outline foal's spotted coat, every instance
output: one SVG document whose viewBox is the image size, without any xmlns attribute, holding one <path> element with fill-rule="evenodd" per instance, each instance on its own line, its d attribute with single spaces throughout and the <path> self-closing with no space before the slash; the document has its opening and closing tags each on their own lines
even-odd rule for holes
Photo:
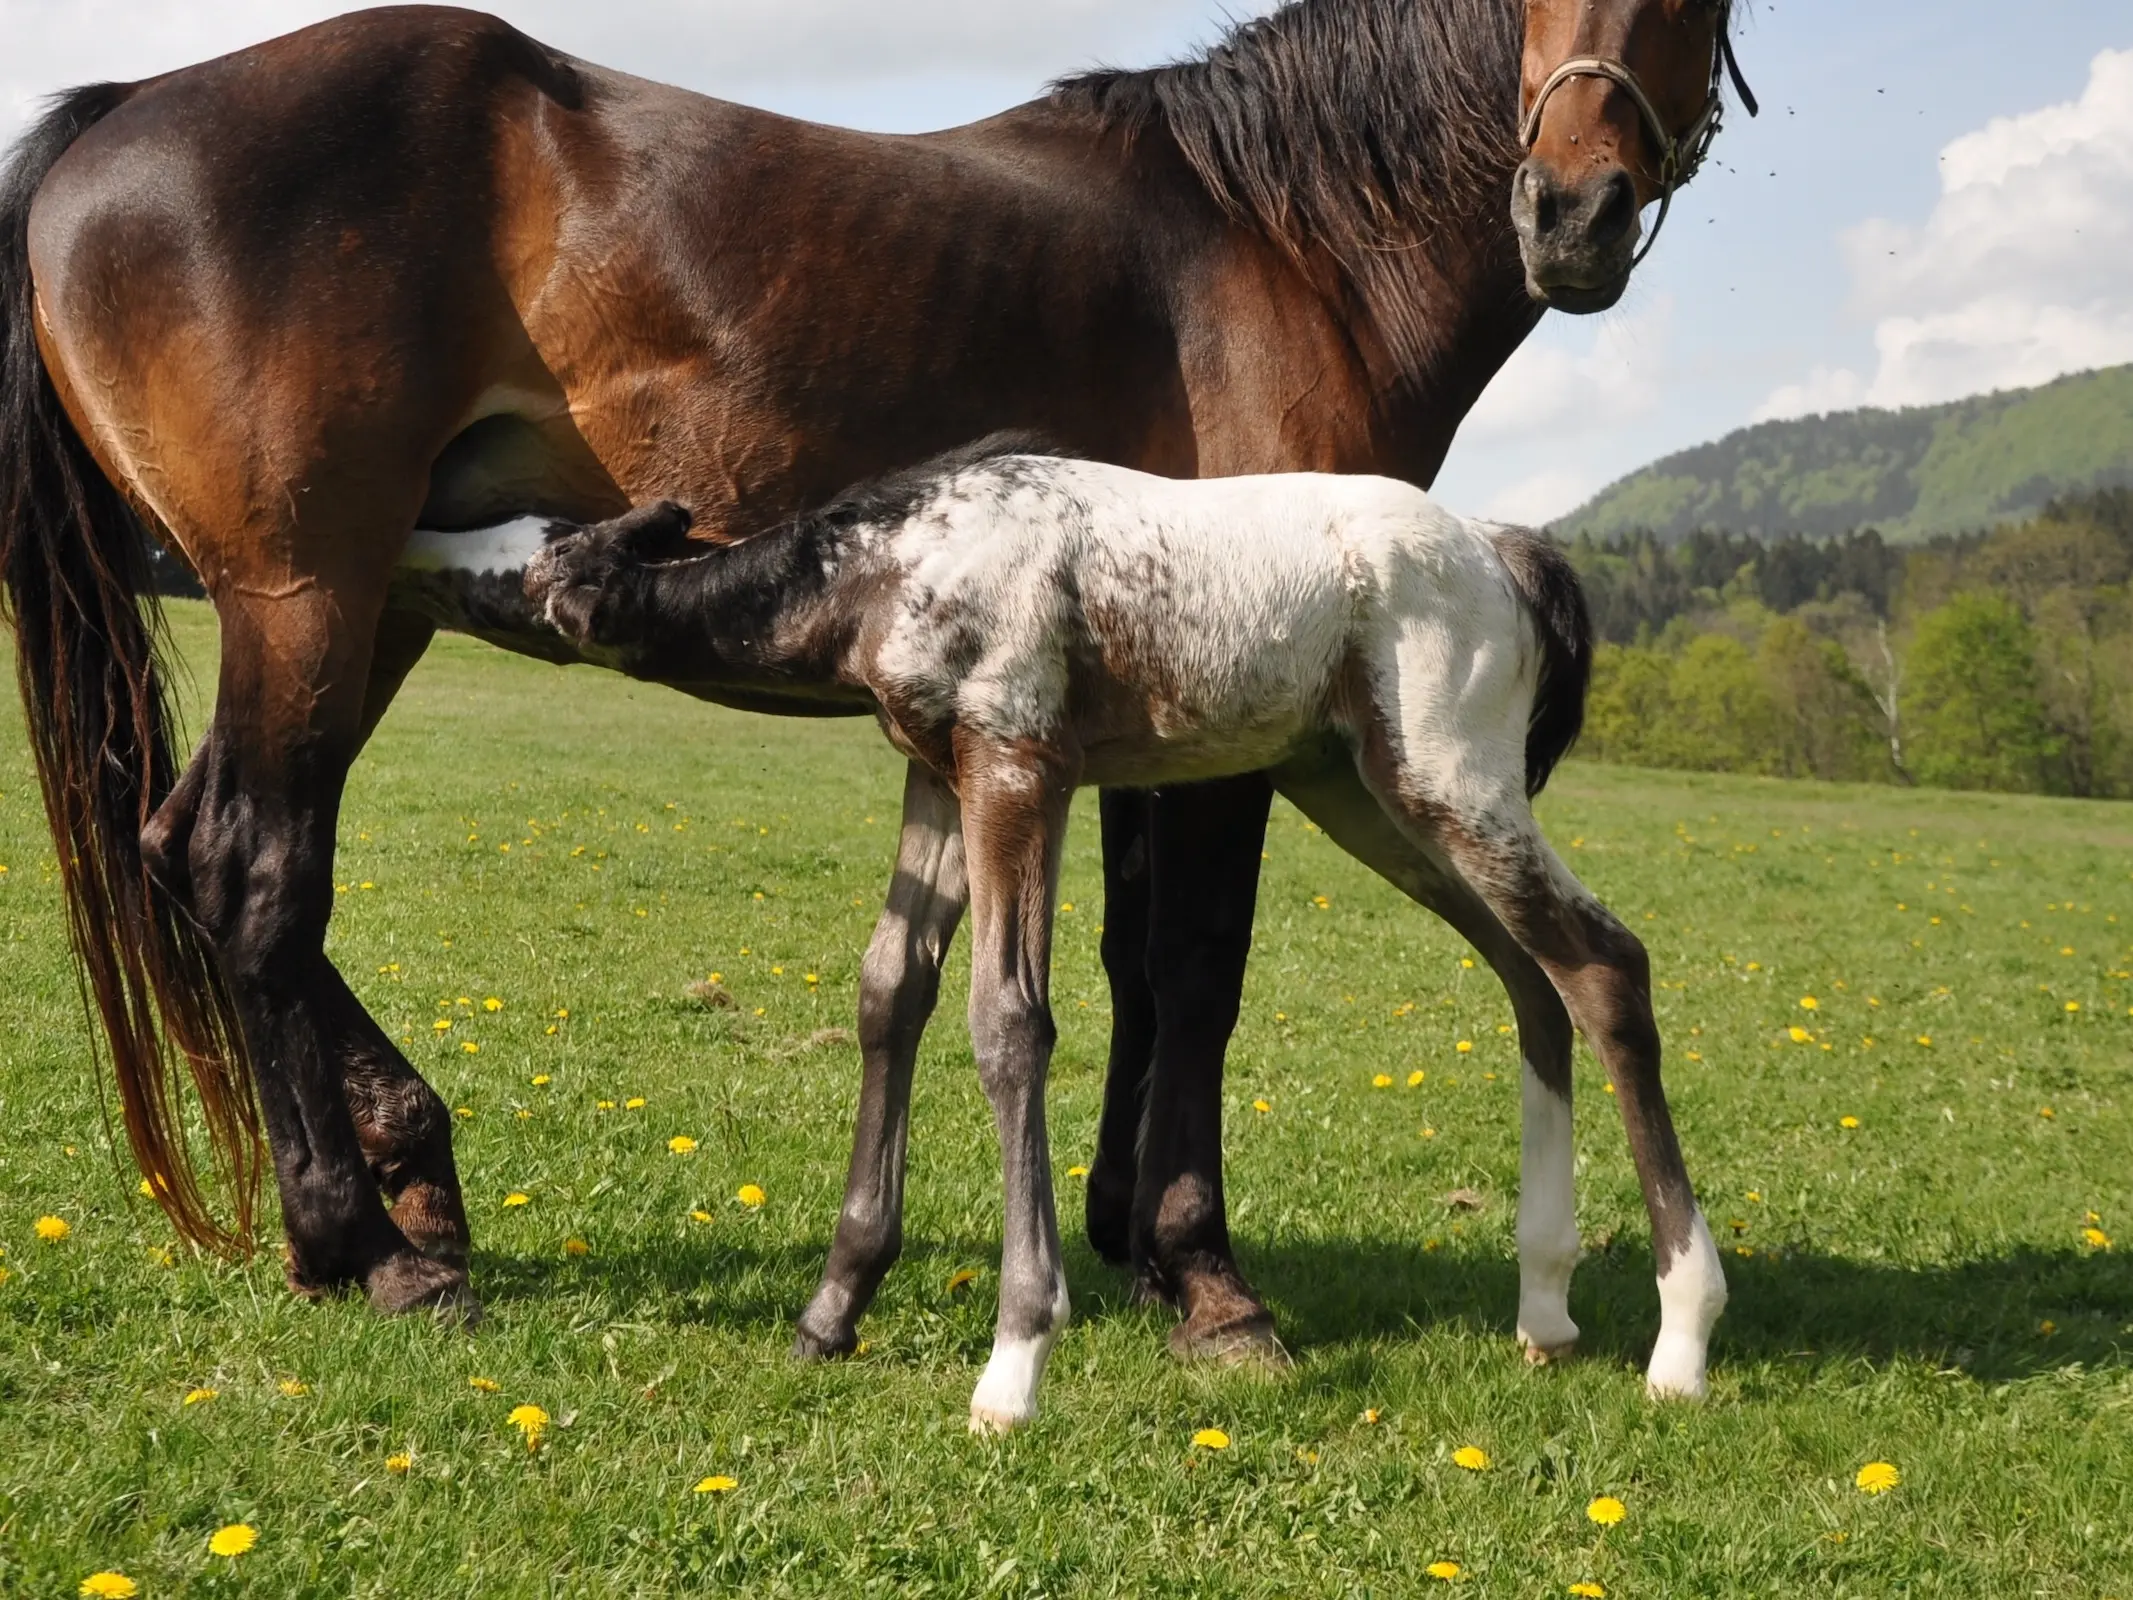
<svg viewBox="0 0 2133 1600">
<path fill-rule="evenodd" d="M 589 530 L 559 529 L 528 570 L 526 596 L 555 628 L 635 673 L 769 704 L 868 702 L 911 765 L 898 870 L 862 974 L 865 1086 L 845 1205 L 824 1283 L 799 1325 L 803 1352 L 841 1353 L 900 1244 L 903 1157 L 912 1062 L 965 901 L 973 919 L 972 1040 L 1004 1148 L 1006 1219 L 997 1345 L 971 1404 L 974 1426 L 1008 1427 L 1032 1417 L 1045 1360 L 1068 1315 L 1044 1123 L 1051 910 L 1068 805 L 1077 786 L 1173 784 L 1262 769 L 1342 846 L 1450 922 L 1488 957 L 1513 997 L 1524 1053 L 1519 1336 L 1535 1362 L 1562 1356 L 1576 1343 L 1566 1295 L 1577 1253 L 1569 1096 L 1572 1024 L 1585 1033 L 1615 1082 L 1653 1223 L 1663 1321 L 1647 1378 L 1655 1394 L 1702 1395 L 1709 1333 L 1725 1301 L 1724 1275 L 1685 1173 L 1662 1092 L 1645 951 L 1560 863 L 1537 829 L 1529 801 L 1576 733 L 1589 667 L 1589 630 L 1575 579 L 1561 556 L 1531 534 L 1461 521 L 1412 487 L 1385 479 L 1304 475 L 1181 482 L 1053 455 L 1009 439 L 970 447 L 736 546 L 689 545 L 680 507 L 650 506 Z"/>
</svg>

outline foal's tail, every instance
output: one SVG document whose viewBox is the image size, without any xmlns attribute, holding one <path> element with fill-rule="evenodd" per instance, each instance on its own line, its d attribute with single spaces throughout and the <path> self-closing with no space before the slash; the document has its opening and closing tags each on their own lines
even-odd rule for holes
<svg viewBox="0 0 2133 1600">
<path fill-rule="evenodd" d="M 1566 553 L 1544 535 L 1523 529 L 1501 528 L 1491 534 L 1498 554 L 1535 624 L 1541 652 L 1540 670 L 1530 715 L 1526 751 L 1528 798 L 1538 795 L 1581 733 L 1592 669 L 1593 639 L 1591 619 L 1581 583 Z"/>
<path fill-rule="evenodd" d="M 26 722 L 55 843 L 80 981 L 108 1039 L 127 1139 L 155 1198 L 185 1238 L 217 1249 L 249 1246 L 260 1168 L 256 1116 L 234 1012 L 212 956 L 182 907 L 153 882 L 143 862 L 142 831 L 175 782 L 170 726 L 155 649 L 161 628 L 142 527 L 119 492 L 100 470 L 65 411 L 39 353 L 28 251 L 28 216 L 39 187 L 74 140 L 128 97 L 127 85 L 95 85 L 65 94 L 19 142 L 0 177 L 0 581 L 5 587 L 4 617 L 14 625 Z M 233 1225 L 221 1226 L 195 1180 L 182 1108 L 185 1073 L 197 1091 L 215 1167 L 235 1199 Z"/>
</svg>

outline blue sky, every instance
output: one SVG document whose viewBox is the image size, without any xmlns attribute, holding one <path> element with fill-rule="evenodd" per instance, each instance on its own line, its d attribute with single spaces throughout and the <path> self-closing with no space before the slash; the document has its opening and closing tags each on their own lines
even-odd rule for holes
<svg viewBox="0 0 2133 1600">
<path fill-rule="evenodd" d="M 1469 422 L 1437 487 L 1455 507 L 1545 520 L 1644 462 L 1765 416 L 1863 402 L 1923 402 L 2133 357 L 2133 6 L 2113 0 L 1756 0 L 1742 27 L 1740 57 L 1765 107 L 1759 122 L 1735 113 L 1710 167 L 1678 204 L 1667 234 L 1620 308 L 1596 320 L 1551 315 Z M 982 115 L 1033 95 L 1047 77 L 1096 61 L 1138 62 L 1176 54 L 1217 30 L 1226 8 L 1203 0 L 504 0 L 490 8 L 572 52 L 635 72 L 808 117 L 895 131 L 936 127 Z M 0 0 L 0 116 L 21 116 L 42 92 L 90 77 L 136 77 L 226 50 L 345 8 L 303 0 Z"/>
</svg>

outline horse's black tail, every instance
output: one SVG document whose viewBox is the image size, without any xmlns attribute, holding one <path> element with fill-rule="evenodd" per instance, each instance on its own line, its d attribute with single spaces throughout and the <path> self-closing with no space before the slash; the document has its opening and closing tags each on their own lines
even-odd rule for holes
<svg viewBox="0 0 2133 1600">
<path fill-rule="evenodd" d="M 1594 641 L 1590 614 L 1580 581 L 1566 553 L 1543 534 L 1507 527 L 1493 533 L 1496 550 L 1535 623 L 1541 652 L 1540 670 L 1530 717 L 1526 749 L 1526 780 L 1528 797 L 1537 796 L 1581 734 L 1592 670 Z"/>
<path fill-rule="evenodd" d="M 153 882 L 142 857 L 142 830 L 175 783 L 170 722 L 155 650 L 160 628 L 143 529 L 124 498 L 102 472 L 63 408 L 38 348 L 28 242 L 31 205 L 54 165 L 80 135 L 126 100 L 130 87 L 105 83 L 68 92 L 21 138 L 0 176 L 0 581 L 16 640 L 26 722 L 55 843 L 82 986 L 108 1040 L 127 1138 L 154 1195 L 184 1237 L 218 1248 L 249 1244 L 260 1169 L 256 1116 L 235 1016 L 214 960 L 182 908 Z M 182 1105 L 187 1074 L 198 1094 L 214 1163 L 235 1201 L 232 1226 L 218 1223 L 194 1176 Z"/>
</svg>

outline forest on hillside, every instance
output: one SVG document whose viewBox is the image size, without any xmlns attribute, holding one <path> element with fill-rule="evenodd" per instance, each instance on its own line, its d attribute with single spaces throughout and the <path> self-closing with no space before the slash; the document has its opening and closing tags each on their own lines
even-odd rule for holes
<svg viewBox="0 0 2133 1600">
<path fill-rule="evenodd" d="M 1603 760 L 1659 767 L 2133 799 L 2133 491 L 2117 489 L 2050 501 L 2038 517 L 1985 532 L 1900 549 L 1870 530 L 1819 541 L 1797 535 L 1771 542 L 1708 530 L 1671 543 L 1645 531 L 1601 540 L 1584 534 L 1570 544 L 1602 638 L 1581 753 Z"/>
</svg>

